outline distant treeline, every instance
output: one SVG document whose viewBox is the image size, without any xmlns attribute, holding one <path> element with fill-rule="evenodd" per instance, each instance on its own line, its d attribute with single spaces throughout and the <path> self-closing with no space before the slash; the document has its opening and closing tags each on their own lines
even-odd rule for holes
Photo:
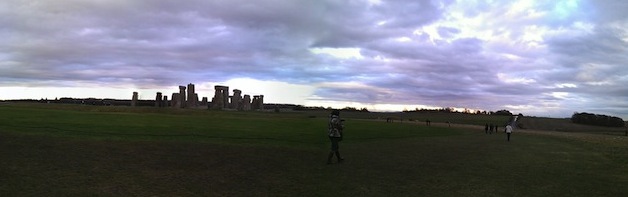
<svg viewBox="0 0 628 197">
<path fill-rule="evenodd" d="M 625 126 L 625 122 L 621 118 L 604 115 L 583 112 L 581 113 L 574 113 L 571 118 L 572 123 L 591 125 L 599 126 L 616 127 L 623 127 Z"/>
<path fill-rule="evenodd" d="M 96 98 L 78 98 L 63 97 L 59 98 L 55 98 L 54 100 L 50 99 L 44 98 L 38 100 L 32 99 L 26 99 L 10 100 L 10 102 L 14 102 L 33 103 L 37 102 L 38 103 L 45 103 L 68 104 L 72 104 L 93 105 L 106 106 L 110 106 L 117 105 L 115 106 L 127 105 L 131 105 L 131 100 L 106 99 Z M 154 101 L 143 100 L 138 101 L 138 106 L 154 106 Z"/>
<path fill-rule="evenodd" d="M 446 107 L 448 108 L 428 109 L 424 109 L 424 108 L 412 110 L 404 110 L 403 112 L 411 113 L 414 112 L 437 112 L 454 113 L 475 114 L 492 115 L 496 115 L 511 116 L 514 114 L 513 113 L 505 109 L 496 111 L 495 112 L 491 111 L 476 111 L 472 112 L 471 110 L 467 109 L 466 109 L 462 111 L 456 111 L 454 108 L 450 107 Z M 519 116 L 524 116 L 521 114 L 519 114 Z"/>
<path fill-rule="evenodd" d="M 326 108 L 321 106 L 315 107 L 299 105 L 295 105 L 295 106 L 291 108 L 296 111 L 316 110 L 331 110 L 335 108 L 328 107 Z M 360 109 L 353 107 L 346 107 L 338 110 L 345 111 L 349 111 L 364 112 L 368 112 L 370 111 L 366 108 L 360 108 Z"/>
</svg>

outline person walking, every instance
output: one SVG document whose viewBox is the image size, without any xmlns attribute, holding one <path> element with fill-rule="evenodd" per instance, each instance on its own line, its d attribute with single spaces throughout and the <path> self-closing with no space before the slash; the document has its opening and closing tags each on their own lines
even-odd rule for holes
<svg viewBox="0 0 628 197">
<path fill-rule="evenodd" d="M 332 159 L 335 153 L 339 164 L 340 163 L 341 163 L 345 160 L 341 156 L 339 152 L 339 144 L 338 144 L 342 139 L 343 132 L 344 126 L 339 116 L 339 111 L 334 109 L 331 113 L 328 125 L 328 136 L 331 142 L 331 151 L 329 152 L 327 164 L 331 164 L 332 163 Z"/>
<path fill-rule="evenodd" d="M 488 123 L 486 124 L 485 125 L 485 134 L 488 134 L 489 127 Z"/>
<path fill-rule="evenodd" d="M 492 134 L 494 129 L 494 125 L 491 123 L 489 126 L 489 134 Z"/>
<path fill-rule="evenodd" d="M 509 125 L 507 125 L 505 129 L 505 131 L 507 135 L 507 141 L 510 141 L 510 137 L 512 132 L 512 127 Z"/>
</svg>

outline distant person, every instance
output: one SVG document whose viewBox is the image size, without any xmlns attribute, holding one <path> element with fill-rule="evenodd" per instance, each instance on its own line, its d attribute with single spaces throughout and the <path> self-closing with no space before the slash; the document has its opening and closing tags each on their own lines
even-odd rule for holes
<svg viewBox="0 0 628 197">
<path fill-rule="evenodd" d="M 498 132 L 498 125 L 497 124 L 493 125 L 496 127 L 494 128 L 495 130 L 496 135 Z"/>
<path fill-rule="evenodd" d="M 491 123 L 489 126 L 489 134 L 492 134 L 494 129 L 494 125 Z"/>
<path fill-rule="evenodd" d="M 332 163 L 332 159 L 335 153 L 339 164 L 343 162 L 344 158 L 342 158 L 339 152 L 339 144 L 338 144 L 342 139 L 343 133 L 342 133 L 344 128 L 343 121 L 340 119 L 338 110 L 334 110 L 331 112 L 330 119 L 328 125 L 328 136 L 331 142 L 331 151 L 329 152 L 327 164 L 331 164 Z"/>
<path fill-rule="evenodd" d="M 510 136 L 512 132 L 512 127 L 509 125 L 508 124 L 505 128 L 505 131 L 507 135 L 507 141 L 511 140 L 510 139 Z"/>
<path fill-rule="evenodd" d="M 489 126 L 488 124 L 485 124 L 485 133 L 488 134 Z"/>
</svg>

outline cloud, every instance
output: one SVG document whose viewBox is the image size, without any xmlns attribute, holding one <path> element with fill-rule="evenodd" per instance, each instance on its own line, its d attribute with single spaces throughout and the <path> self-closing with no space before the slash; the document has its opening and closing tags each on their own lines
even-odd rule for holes
<svg viewBox="0 0 628 197">
<path fill-rule="evenodd" d="M 125 90 L 129 87 L 148 90 L 167 89 L 182 84 L 192 83 L 208 85 L 244 79 L 256 80 L 251 83 L 266 87 L 277 86 L 298 96 L 291 98 L 295 103 L 338 103 L 365 106 L 415 106 L 464 107 L 490 110 L 509 109 L 537 115 L 569 116 L 574 110 L 625 115 L 628 90 L 623 84 L 628 84 L 626 67 L 628 44 L 628 3 L 610 0 L 510 1 L 399 0 L 385 1 L 352 0 L 340 1 L 236 0 L 232 1 L 198 0 L 179 2 L 164 0 L 98 1 L 62 0 L 58 1 L 4 1 L 0 3 L 0 74 L 0 88 L 33 87 L 111 87 Z M 263 88 L 269 98 L 280 93 L 279 89 Z M 0 95 L 15 94 L 15 89 L 1 89 Z"/>
</svg>

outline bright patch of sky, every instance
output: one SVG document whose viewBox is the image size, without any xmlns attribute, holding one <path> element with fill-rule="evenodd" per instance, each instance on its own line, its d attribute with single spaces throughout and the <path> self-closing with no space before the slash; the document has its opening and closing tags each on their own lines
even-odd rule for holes
<svg viewBox="0 0 628 197">
<path fill-rule="evenodd" d="M 553 12 L 561 19 L 567 18 L 568 17 L 578 8 L 578 4 L 579 0 L 564 0 L 560 1 L 557 1 L 556 5 Z"/>
<path fill-rule="evenodd" d="M 351 58 L 362 59 L 363 57 L 360 52 L 360 48 L 311 48 L 310 51 L 311 52 L 315 54 L 323 54 L 332 56 L 338 58 L 342 58 L 347 59 Z"/>
<path fill-rule="evenodd" d="M 499 79 L 500 80 L 506 83 L 524 84 L 526 85 L 537 82 L 536 81 L 536 80 L 523 77 L 510 76 L 510 75 L 503 73 L 498 73 L 497 76 Z"/>
<path fill-rule="evenodd" d="M 555 87 L 560 88 L 575 88 L 579 87 L 575 84 L 569 83 L 565 83 L 561 84 L 556 84 Z"/>
</svg>

